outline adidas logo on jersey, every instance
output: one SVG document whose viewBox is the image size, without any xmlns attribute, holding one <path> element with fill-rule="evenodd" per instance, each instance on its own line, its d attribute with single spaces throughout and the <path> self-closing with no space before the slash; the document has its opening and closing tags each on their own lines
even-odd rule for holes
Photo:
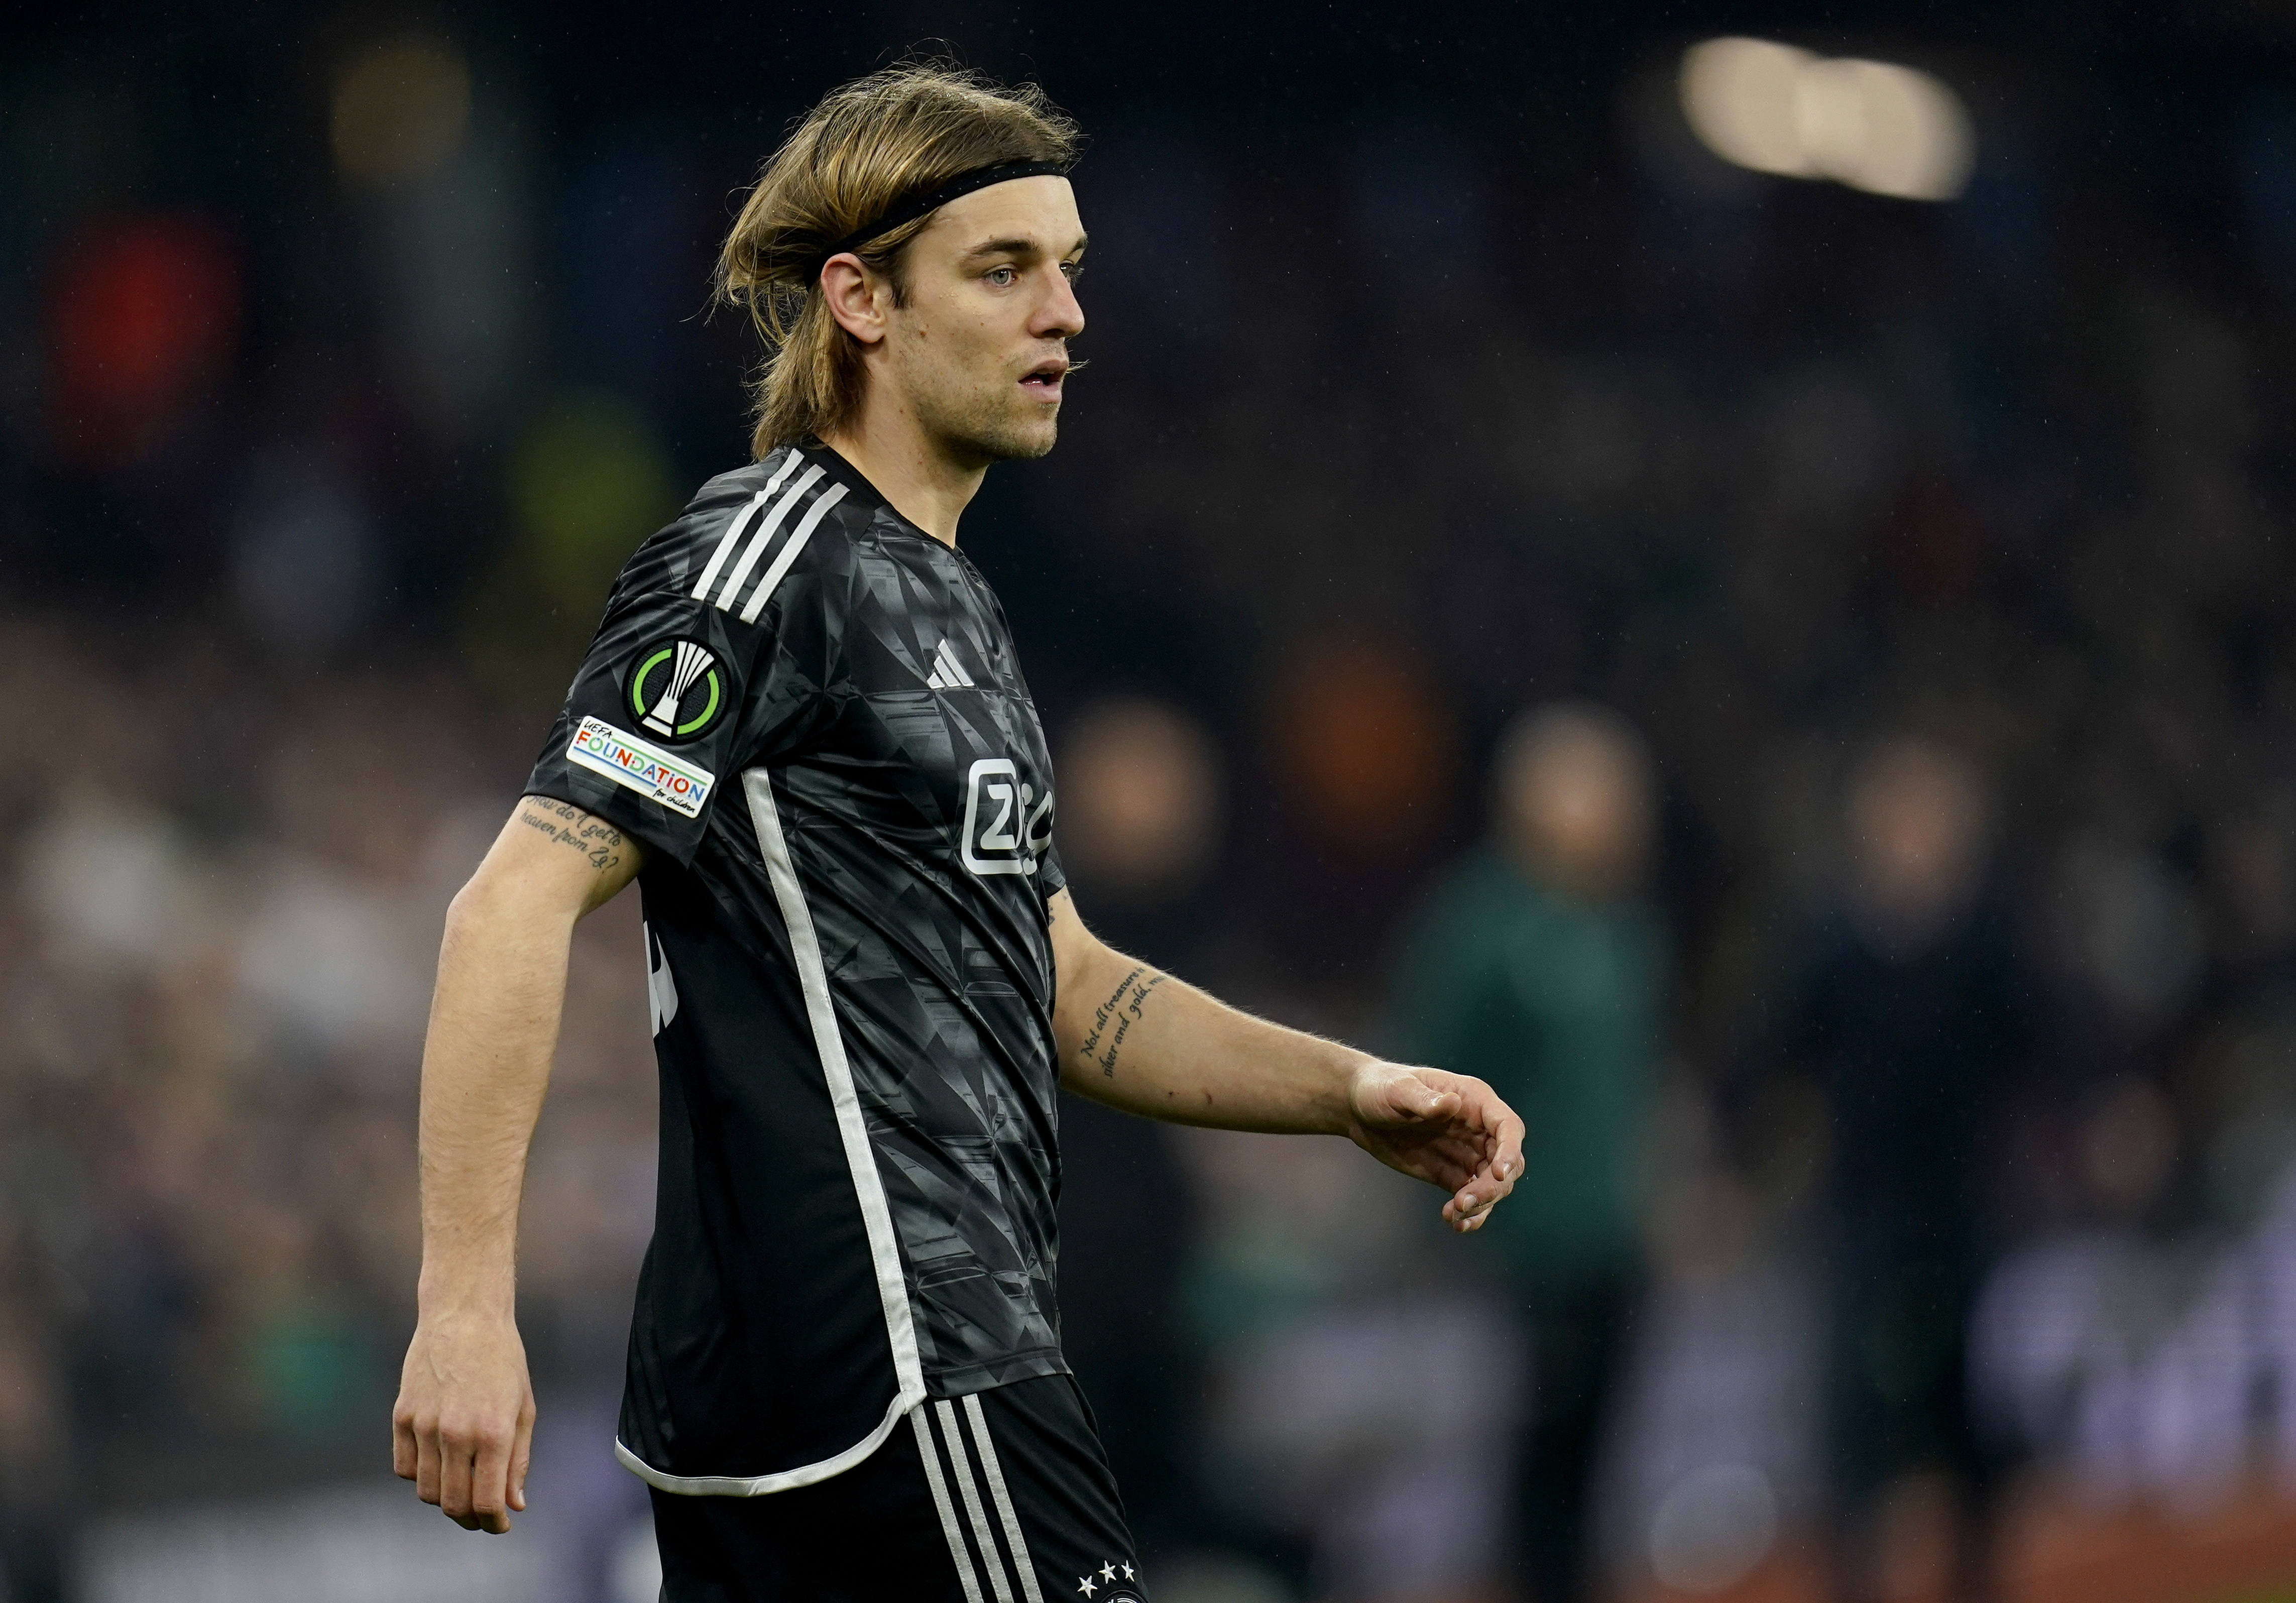
<svg viewBox="0 0 2296 1603">
<path fill-rule="evenodd" d="M 974 686 L 974 682 L 956 659 L 947 640 L 944 638 L 939 644 L 934 656 L 934 670 L 926 680 L 927 687 L 938 690 Z"/>
</svg>

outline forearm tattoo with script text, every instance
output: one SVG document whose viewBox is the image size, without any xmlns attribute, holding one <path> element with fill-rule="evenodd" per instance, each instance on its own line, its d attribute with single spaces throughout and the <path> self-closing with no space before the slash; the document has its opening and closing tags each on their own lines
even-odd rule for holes
<svg viewBox="0 0 2296 1603">
<path fill-rule="evenodd" d="M 1133 1024 L 1138 1021 L 1150 994 L 1167 979 L 1165 975 L 1136 964 L 1103 1002 L 1096 1007 L 1093 1023 L 1079 1048 L 1079 1056 L 1096 1064 L 1105 1077 L 1113 1077 L 1121 1047 Z"/>
<path fill-rule="evenodd" d="M 623 834 L 610 824 L 568 803 L 543 797 L 526 797 L 520 814 L 520 822 L 585 855 L 596 871 L 604 872 L 620 863 L 625 843 Z"/>
</svg>

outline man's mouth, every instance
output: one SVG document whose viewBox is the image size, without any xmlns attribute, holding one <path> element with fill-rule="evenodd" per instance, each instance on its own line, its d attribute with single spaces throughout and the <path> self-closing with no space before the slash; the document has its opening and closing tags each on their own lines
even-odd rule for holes
<svg viewBox="0 0 2296 1603">
<path fill-rule="evenodd" d="M 1054 399 L 1060 397 L 1062 381 L 1070 364 L 1063 358 L 1051 358 L 1023 374 L 1020 382 L 1041 399 Z"/>
</svg>

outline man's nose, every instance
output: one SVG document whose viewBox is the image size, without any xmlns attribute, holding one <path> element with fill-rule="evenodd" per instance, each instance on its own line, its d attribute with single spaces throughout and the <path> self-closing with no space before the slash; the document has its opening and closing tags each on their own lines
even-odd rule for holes
<svg viewBox="0 0 2296 1603">
<path fill-rule="evenodd" d="M 1072 284 L 1065 274 L 1055 269 L 1052 275 L 1050 292 L 1040 301 L 1029 332 L 1036 336 L 1045 338 L 1072 338 L 1081 333 L 1085 325 L 1085 318 Z"/>
</svg>

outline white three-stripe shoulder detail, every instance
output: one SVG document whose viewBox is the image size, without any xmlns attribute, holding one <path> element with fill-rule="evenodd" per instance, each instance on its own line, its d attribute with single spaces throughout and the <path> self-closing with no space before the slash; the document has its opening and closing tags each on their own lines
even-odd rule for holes
<svg viewBox="0 0 2296 1603">
<path fill-rule="evenodd" d="M 713 603 L 722 610 L 731 611 L 750 575 L 797 502 L 824 476 L 824 470 L 817 464 L 808 468 L 776 501 L 744 548 L 738 561 L 727 574 Z"/>
<path fill-rule="evenodd" d="M 705 596 L 750 522 L 804 458 L 800 453 L 792 448 L 764 489 L 759 491 L 734 515 L 695 584 L 691 595 L 697 599 Z"/>
<path fill-rule="evenodd" d="M 740 614 L 742 622 L 755 623 L 769 598 L 827 513 L 847 494 L 847 487 L 841 484 L 832 485 L 815 501 L 757 586 Z"/>
<path fill-rule="evenodd" d="M 767 500 L 772 491 L 768 489 L 758 492 L 734 517 L 698 580 L 692 593 L 696 599 L 704 596 L 749 522 Z"/>
</svg>

